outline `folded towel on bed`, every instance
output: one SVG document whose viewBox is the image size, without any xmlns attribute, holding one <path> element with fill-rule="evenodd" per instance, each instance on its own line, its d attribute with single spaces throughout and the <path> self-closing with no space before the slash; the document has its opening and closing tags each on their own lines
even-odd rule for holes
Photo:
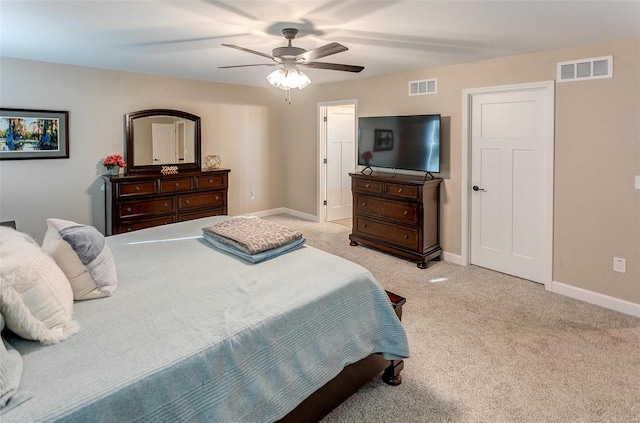
<svg viewBox="0 0 640 423">
<path fill-rule="evenodd" d="M 209 239 L 213 239 L 223 244 L 230 245 L 247 254 L 254 255 L 269 250 L 287 245 L 302 238 L 302 233 L 273 222 L 266 221 L 257 217 L 237 217 L 222 221 L 203 228 L 203 233 L 207 235 Z"/>
<path fill-rule="evenodd" d="M 220 250 L 228 253 L 254 264 L 276 257 L 302 247 L 307 240 L 304 238 L 300 238 L 291 242 L 291 243 L 255 254 L 249 254 L 236 248 L 236 247 L 218 241 L 204 232 L 202 237 L 212 245 Z"/>
</svg>

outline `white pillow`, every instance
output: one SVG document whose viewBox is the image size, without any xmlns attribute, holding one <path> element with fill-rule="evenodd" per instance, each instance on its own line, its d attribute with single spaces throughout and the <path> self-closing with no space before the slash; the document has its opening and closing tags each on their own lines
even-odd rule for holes
<svg viewBox="0 0 640 423">
<path fill-rule="evenodd" d="M 93 227 L 64 220 L 51 218 L 47 219 L 48 229 L 45 235 L 42 247 L 56 262 L 66 275 L 73 291 L 75 300 L 85 300 L 111 296 L 118 283 L 114 259 L 110 249 L 106 244 L 104 236 Z"/>
<path fill-rule="evenodd" d="M 9 345 L 5 343 L 4 339 L 0 338 L 0 415 L 9 401 L 17 392 L 20 384 L 22 374 L 23 366 L 22 358 L 18 352 Z M 0 331 L 1 333 L 5 326 L 4 318 L 0 312 Z"/>
<path fill-rule="evenodd" d="M 44 344 L 53 344 L 66 339 L 78 331 L 78 324 L 72 319 L 73 305 L 73 293 L 65 275 L 52 258 L 45 253 L 31 237 L 8 227 L 0 227 L 0 299 L 0 312 L 4 316 L 7 328 L 25 339 L 37 340 Z"/>
</svg>

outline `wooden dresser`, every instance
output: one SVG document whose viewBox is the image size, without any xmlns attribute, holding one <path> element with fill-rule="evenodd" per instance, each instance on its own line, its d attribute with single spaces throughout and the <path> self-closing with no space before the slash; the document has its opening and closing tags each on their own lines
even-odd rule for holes
<svg viewBox="0 0 640 423">
<path fill-rule="evenodd" d="M 419 268 L 426 268 L 428 261 L 440 257 L 442 251 L 439 245 L 439 187 L 442 179 L 426 180 L 415 176 L 381 173 L 375 172 L 369 175 L 351 172 L 353 201 L 353 217 L 352 232 L 349 237 L 353 247 L 360 243 L 393 254 L 416 261 Z"/>
<path fill-rule="evenodd" d="M 228 169 L 198 172 L 186 172 L 174 175 L 142 174 L 119 176 L 104 175 L 105 186 L 106 236 L 166 224 L 211 216 L 227 214 Z"/>
</svg>

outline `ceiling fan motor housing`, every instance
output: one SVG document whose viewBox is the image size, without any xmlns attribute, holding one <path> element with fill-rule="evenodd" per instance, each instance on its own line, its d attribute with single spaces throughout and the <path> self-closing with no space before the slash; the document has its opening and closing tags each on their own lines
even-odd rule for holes
<svg viewBox="0 0 640 423">
<path fill-rule="evenodd" d="M 307 50 L 297 47 L 288 46 L 284 47 L 279 47 L 272 50 L 272 55 L 277 62 L 279 58 L 280 61 L 288 59 L 296 59 L 296 56 L 307 52 Z"/>
</svg>

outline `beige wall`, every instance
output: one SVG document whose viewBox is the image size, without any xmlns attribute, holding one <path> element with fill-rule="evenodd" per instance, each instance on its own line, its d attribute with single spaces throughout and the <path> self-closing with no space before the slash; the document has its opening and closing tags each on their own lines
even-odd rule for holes
<svg viewBox="0 0 640 423">
<path fill-rule="evenodd" d="M 51 160 L 13 160 L 0 162 L 0 220 L 16 220 L 19 227 L 41 241 L 46 229 L 46 218 L 55 217 L 93 225 L 102 231 L 104 227 L 104 194 L 100 175 L 106 172 L 100 160 L 109 154 L 124 153 L 124 114 L 138 110 L 164 108 L 183 110 L 201 117 L 203 157 L 209 154 L 220 154 L 223 167 L 230 169 L 229 213 L 240 214 L 281 207 L 283 203 L 280 112 L 282 100 L 278 92 L 269 88 L 255 88 L 54 64 L 2 58 L 0 62 L 0 105 L 4 107 L 69 111 L 70 158 Z M 250 200 L 250 190 L 255 190 L 255 200 Z"/>
<path fill-rule="evenodd" d="M 63 160 L 0 161 L 0 220 L 17 220 L 20 227 L 41 239 L 45 229 L 45 218 L 53 216 L 103 227 L 104 211 L 100 161 L 105 155 L 123 152 L 123 114 L 147 108 L 178 108 L 202 116 L 203 155 L 220 154 L 223 166 L 232 169 L 230 181 L 230 215 L 284 207 L 315 216 L 317 208 L 317 103 L 357 98 L 359 115 L 442 113 L 449 135 L 442 150 L 443 170 L 441 241 L 444 250 L 455 255 L 461 253 L 461 157 L 462 89 L 555 80 L 556 62 L 614 54 L 614 78 L 556 84 L 555 208 L 553 281 L 635 303 L 640 305 L 640 191 L 634 189 L 633 178 L 640 173 L 640 39 L 636 38 L 592 45 L 366 79 L 355 82 L 311 86 L 292 93 L 292 105 L 284 104 L 281 90 L 245 87 L 9 59 L 0 60 L 0 106 L 5 107 L 70 110 L 71 159 Z M 407 97 L 407 83 L 411 80 L 438 77 L 438 95 Z M 627 258 L 627 274 L 612 272 L 613 256 Z M 249 191 L 256 191 L 256 200 L 249 200 Z"/>
<path fill-rule="evenodd" d="M 461 159 L 462 89 L 555 80 L 557 62 L 614 54 L 614 78 L 556 84 L 556 114 L 554 208 L 554 252 L 553 281 L 640 304 L 640 191 L 634 189 L 634 176 L 640 173 L 640 39 L 634 38 L 585 46 L 431 69 L 329 85 L 312 85 L 293 97 L 293 104 L 286 109 L 287 124 L 284 128 L 286 170 L 284 175 L 286 207 L 315 215 L 317 190 L 317 133 L 316 110 L 318 102 L 357 99 L 359 115 L 374 115 L 440 113 L 449 120 L 449 139 L 444 140 L 443 150 L 441 243 L 444 250 L 453 254 L 461 254 Z M 407 81 L 438 77 L 438 93 L 434 95 L 409 97 L 407 93 Z M 627 274 L 612 272 L 613 256 L 627 258 Z"/>
</svg>

